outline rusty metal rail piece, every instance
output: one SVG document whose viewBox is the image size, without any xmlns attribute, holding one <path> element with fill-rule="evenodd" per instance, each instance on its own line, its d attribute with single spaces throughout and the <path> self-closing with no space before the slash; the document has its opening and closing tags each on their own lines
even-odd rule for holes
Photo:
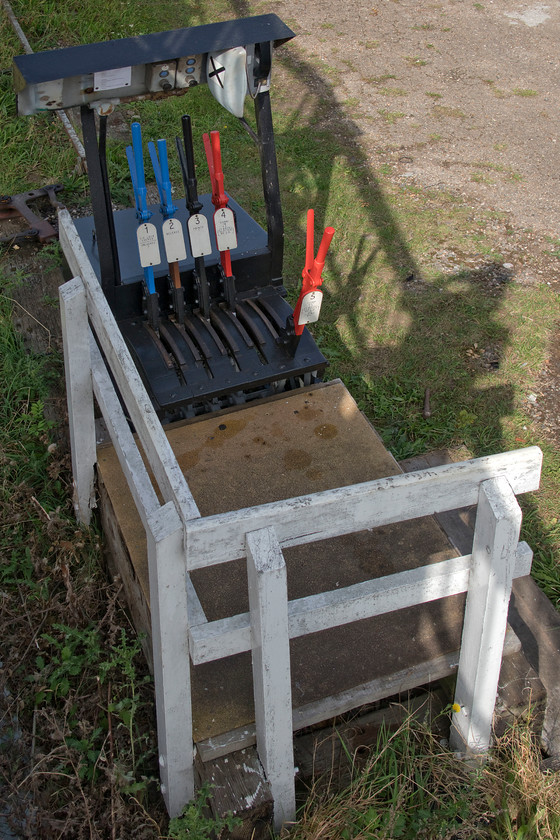
<svg viewBox="0 0 560 840">
<path fill-rule="evenodd" d="M 52 207 L 57 208 L 64 206 L 56 199 L 56 194 L 64 188 L 61 184 L 54 184 L 20 194 L 0 196 L 0 223 L 5 220 L 19 218 L 24 218 L 31 226 L 27 229 L 10 235 L 0 236 L 0 243 L 15 242 L 37 237 L 40 243 L 48 243 L 58 238 L 58 233 L 48 220 L 41 218 L 29 208 L 29 203 L 40 198 L 47 197 Z"/>
</svg>

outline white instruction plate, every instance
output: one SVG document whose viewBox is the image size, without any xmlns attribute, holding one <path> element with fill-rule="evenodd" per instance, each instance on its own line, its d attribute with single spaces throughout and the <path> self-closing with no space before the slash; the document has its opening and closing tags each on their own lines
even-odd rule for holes
<svg viewBox="0 0 560 840">
<path fill-rule="evenodd" d="M 187 224 L 188 231 L 192 254 L 194 258 L 205 256 L 212 253 L 212 248 L 206 216 L 199 214 L 194 214 L 188 219 Z"/>
<path fill-rule="evenodd" d="M 234 215 L 232 210 L 228 208 L 217 209 L 214 215 L 214 220 L 218 250 L 221 252 L 233 249 L 237 247 L 237 238 Z"/>
<path fill-rule="evenodd" d="M 94 90 L 99 91 L 112 90 L 130 86 L 131 82 L 132 68 L 131 66 L 108 70 L 100 71 L 94 73 Z"/>
<path fill-rule="evenodd" d="M 137 237 L 141 267 L 143 268 L 160 264 L 161 260 L 156 226 L 150 223 L 142 223 L 137 230 Z"/>
<path fill-rule="evenodd" d="M 186 251 L 186 246 L 181 224 L 177 219 L 170 218 L 165 221 L 162 226 L 162 230 L 164 239 L 164 245 L 168 263 L 185 260 L 187 256 Z"/>
<path fill-rule="evenodd" d="M 319 318 L 323 295 L 322 291 L 316 290 L 309 292 L 303 297 L 298 320 L 298 325 L 305 325 L 305 324 L 317 322 Z"/>
</svg>

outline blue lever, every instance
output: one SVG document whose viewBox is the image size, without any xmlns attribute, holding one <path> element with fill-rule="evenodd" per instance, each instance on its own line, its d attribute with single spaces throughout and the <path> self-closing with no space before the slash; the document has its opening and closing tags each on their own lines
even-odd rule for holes
<svg viewBox="0 0 560 840">
<path fill-rule="evenodd" d="M 161 202 L 161 211 L 165 220 L 173 217 L 178 208 L 172 203 L 172 194 L 168 163 L 167 144 L 165 139 L 161 139 L 157 141 L 157 152 L 153 142 L 147 143 Z"/>
<path fill-rule="evenodd" d="M 136 216 L 140 223 L 147 222 L 152 215 L 147 206 L 147 191 L 145 183 L 141 128 L 140 123 L 134 122 L 131 127 L 133 145 L 126 148 L 126 152 L 136 203 Z M 152 265 L 143 268 L 146 285 L 150 294 L 156 294 L 154 271 Z"/>
<path fill-rule="evenodd" d="M 136 214 L 139 221 L 146 222 L 150 219 L 152 214 L 147 207 L 147 192 L 145 180 L 141 128 L 140 123 L 134 122 L 131 127 L 132 135 L 132 146 L 126 147 L 126 153 L 128 162 L 135 196 L 136 206 Z"/>
</svg>

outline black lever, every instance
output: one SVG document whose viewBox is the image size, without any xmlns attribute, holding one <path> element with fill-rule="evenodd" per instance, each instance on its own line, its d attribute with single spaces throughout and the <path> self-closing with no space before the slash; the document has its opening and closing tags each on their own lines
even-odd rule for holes
<svg viewBox="0 0 560 840">
<path fill-rule="evenodd" d="M 191 120 L 189 115 L 183 115 L 182 119 L 183 137 L 183 142 L 176 136 L 176 145 L 181 168 L 186 197 L 186 205 L 189 212 L 189 219 L 187 225 L 189 240 L 195 264 L 194 276 L 197 288 L 199 304 L 203 317 L 208 320 L 210 316 L 210 294 L 208 280 L 206 274 L 204 256 L 212 252 L 206 217 L 200 213 L 203 205 L 199 200 L 195 167 Z"/>
</svg>

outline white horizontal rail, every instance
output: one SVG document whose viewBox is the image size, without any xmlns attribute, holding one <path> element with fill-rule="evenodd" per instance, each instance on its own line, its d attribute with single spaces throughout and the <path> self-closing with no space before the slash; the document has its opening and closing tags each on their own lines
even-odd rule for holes
<svg viewBox="0 0 560 840">
<path fill-rule="evenodd" d="M 480 484 L 485 480 L 505 476 L 516 495 L 538 489 L 542 462 L 542 452 L 537 446 L 409 473 L 203 518 L 187 523 L 187 567 L 190 571 L 246 556 L 246 533 L 270 526 L 274 528 L 282 548 L 308 543 L 445 511 L 477 503 Z"/>
<path fill-rule="evenodd" d="M 440 655 L 423 663 L 418 663 L 413 670 L 409 667 L 333 695 L 293 708 L 292 715 L 292 729 L 296 731 L 315 725 L 369 704 L 439 680 L 456 673 L 459 659 L 459 649 L 452 652 Z M 196 747 L 201 760 L 205 762 L 250 746 L 256 743 L 256 732 L 254 724 L 248 724 L 223 734 L 198 741 Z M 519 651 L 521 647 L 519 640 L 509 626 L 504 640 L 503 655 L 507 657 Z"/>
<path fill-rule="evenodd" d="M 175 501 L 183 522 L 200 516 L 199 511 L 135 365 L 98 281 L 70 215 L 67 210 L 60 210 L 59 215 L 59 233 L 60 241 L 71 271 L 82 279 L 86 291 L 88 314 L 95 333 L 127 408 L 152 470 L 165 501 Z"/>
<path fill-rule="evenodd" d="M 472 560 L 472 554 L 458 557 L 349 586 L 343 589 L 332 590 L 292 601 L 288 603 L 289 637 L 294 638 L 424 603 L 467 591 Z M 189 627 L 189 645 L 192 661 L 196 665 L 251 650 L 250 613 L 243 613 L 232 617 Z M 517 546 L 514 577 L 521 577 L 530 573 L 533 552 L 524 541 Z"/>
</svg>

